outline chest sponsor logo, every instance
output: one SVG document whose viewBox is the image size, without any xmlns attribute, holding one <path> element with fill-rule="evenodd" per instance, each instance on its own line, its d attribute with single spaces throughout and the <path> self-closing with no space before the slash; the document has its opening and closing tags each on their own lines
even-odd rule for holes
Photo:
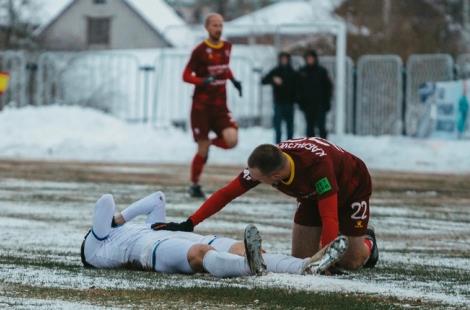
<svg viewBox="0 0 470 310">
<path fill-rule="evenodd" d="M 324 194 L 332 190 L 332 187 L 327 177 L 324 177 L 315 183 L 315 188 L 317 193 L 320 195 Z"/>
</svg>

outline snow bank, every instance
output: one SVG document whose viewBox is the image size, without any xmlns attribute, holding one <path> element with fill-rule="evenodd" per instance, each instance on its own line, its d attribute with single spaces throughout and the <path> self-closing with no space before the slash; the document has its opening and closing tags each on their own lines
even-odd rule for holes
<svg viewBox="0 0 470 310">
<path fill-rule="evenodd" d="M 95 110 L 77 107 L 55 106 L 46 107 L 30 107 L 19 109 L 10 108 L 0 113 L 0 131 L 2 135 L 0 142 L 0 156 L 18 158 L 90 160 L 172 163 L 188 163 L 192 158 L 195 148 L 191 133 L 172 128 L 154 128 L 148 125 L 127 123 Z M 425 140 L 403 137 L 381 136 L 383 137 L 341 136 L 332 135 L 330 140 L 362 158 L 371 169 L 435 172 L 470 173 L 470 141 Z M 260 143 L 271 143 L 273 139 L 273 130 L 260 128 L 240 129 L 240 144 L 234 150 L 226 151 L 212 148 L 209 163 L 243 165 L 252 149 Z"/>
</svg>

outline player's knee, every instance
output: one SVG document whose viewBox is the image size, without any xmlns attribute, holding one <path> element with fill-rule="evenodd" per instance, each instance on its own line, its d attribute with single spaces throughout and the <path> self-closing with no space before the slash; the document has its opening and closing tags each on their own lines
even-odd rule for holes
<svg viewBox="0 0 470 310">
<path fill-rule="evenodd" d="M 238 143 L 238 137 L 236 136 L 232 136 L 234 137 L 231 137 L 227 139 L 226 138 L 226 143 L 228 148 L 234 148 Z"/>
<path fill-rule="evenodd" d="M 166 202 L 166 198 L 164 193 L 162 191 L 158 191 L 153 194 L 155 198 L 155 199 L 157 202 L 161 202 L 165 203 Z"/>
<path fill-rule="evenodd" d="M 213 249 L 211 246 L 204 244 L 196 244 L 190 248 L 187 255 L 189 263 L 194 272 L 203 272 L 203 259 L 207 252 Z"/>
<path fill-rule="evenodd" d="M 356 250 L 352 250 L 348 249 L 348 250 L 339 264 L 342 268 L 349 270 L 356 270 L 362 267 L 367 259 L 368 257 L 367 253 L 363 253 L 362 251 Z"/>
<path fill-rule="evenodd" d="M 97 205 L 99 205 L 103 207 L 110 207 L 110 208 L 114 206 L 114 200 L 112 195 L 110 194 L 105 194 L 100 197 L 101 198 L 97 201 Z"/>
<path fill-rule="evenodd" d="M 245 256 L 245 247 L 243 242 L 236 242 L 230 247 L 229 252 L 229 253 L 241 256 Z"/>
</svg>

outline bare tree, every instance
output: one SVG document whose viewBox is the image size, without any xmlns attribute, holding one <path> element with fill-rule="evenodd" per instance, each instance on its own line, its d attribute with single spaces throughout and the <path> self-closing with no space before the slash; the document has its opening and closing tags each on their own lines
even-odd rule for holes
<svg viewBox="0 0 470 310">
<path fill-rule="evenodd" d="M 6 49 L 10 49 L 30 47 L 33 41 L 33 33 L 34 29 L 37 25 L 34 20 L 34 13 L 37 12 L 37 3 L 33 0 L 0 0 L 0 18 L 2 23 L 0 41 L 0 47 Z"/>
</svg>

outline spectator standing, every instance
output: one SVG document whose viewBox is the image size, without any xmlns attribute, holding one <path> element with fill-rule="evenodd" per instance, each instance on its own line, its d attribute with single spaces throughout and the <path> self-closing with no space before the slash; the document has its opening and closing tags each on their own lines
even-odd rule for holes
<svg viewBox="0 0 470 310">
<path fill-rule="evenodd" d="M 263 77 L 262 82 L 263 85 L 271 85 L 273 92 L 273 106 L 274 110 L 273 121 L 273 125 L 275 132 L 275 142 L 280 144 L 282 137 L 282 123 L 285 123 L 287 134 L 287 139 L 293 138 L 294 126 L 294 112 L 295 90 L 296 73 L 291 64 L 291 57 L 289 53 L 281 52 L 278 57 L 278 65 L 271 70 L 268 74 Z"/>
<path fill-rule="evenodd" d="M 326 121 L 326 116 L 331 107 L 331 102 L 333 87 L 332 83 L 325 68 L 319 64 L 316 51 L 312 50 L 306 52 L 304 56 L 305 62 L 305 66 L 301 67 L 298 73 L 297 90 L 298 102 L 305 116 L 307 126 L 306 133 L 307 137 L 319 136 L 325 139 L 327 138 Z"/>
</svg>

